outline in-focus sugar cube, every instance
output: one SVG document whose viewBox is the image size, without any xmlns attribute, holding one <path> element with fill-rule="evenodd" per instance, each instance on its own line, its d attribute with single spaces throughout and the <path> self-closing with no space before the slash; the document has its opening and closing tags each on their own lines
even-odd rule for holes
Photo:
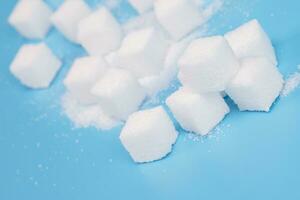
<svg viewBox="0 0 300 200">
<path fill-rule="evenodd" d="M 139 30 L 133 31 L 126 36 L 123 41 L 121 47 L 118 51 L 118 63 L 119 67 L 125 68 L 129 70 L 133 73 L 139 78 L 154 75 L 159 74 L 162 69 L 164 65 L 165 58 L 169 45 L 169 43 L 162 32 L 153 27 L 149 27 Z"/>
<path fill-rule="evenodd" d="M 241 111 L 247 110 L 252 111 L 268 111 L 275 100 L 279 95 L 283 85 L 283 81 L 282 76 L 275 65 L 270 62 L 267 58 L 263 57 L 249 57 L 241 60 L 241 68 L 233 80 L 229 83 L 227 87 L 226 92 L 229 96 L 238 106 Z"/>
<path fill-rule="evenodd" d="M 193 132 L 198 134 L 205 135 L 209 133 L 225 116 L 229 112 L 229 108 L 226 103 L 222 97 L 219 93 L 203 93 L 201 94 L 191 90 L 191 89 L 181 87 L 178 91 L 177 91 L 167 98 L 166 102 L 168 106 L 172 112 L 174 116 L 179 123 L 185 130 Z"/>
<path fill-rule="evenodd" d="M 17 78 L 26 86 L 32 88 L 47 88 L 53 80 L 61 65 L 61 62 L 51 51 L 43 42 L 38 44 L 31 44 L 23 45 L 18 52 L 11 65 L 10 68 L 11 73 Z"/>
<path fill-rule="evenodd" d="M 256 56 L 260 56 L 267 57 L 273 64 L 277 65 L 277 61 L 274 48 L 273 47 L 271 41 L 266 33 L 260 24 L 257 20 L 251 20 L 234 30 L 225 34 L 225 37 L 234 51 L 238 58 L 251 57 Z"/>
<path fill-rule="evenodd" d="M 93 95 L 97 96 L 100 103 L 106 113 L 114 118 L 122 120 L 126 120 L 130 114 L 138 110 L 138 109 L 145 97 L 145 92 L 136 79 L 129 71 L 123 69 L 111 68 L 107 72 L 100 80 L 96 82 L 91 91 Z"/>
<path fill-rule="evenodd" d="M 78 27 L 79 21 L 91 14 L 91 11 L 89 7 L 85 2 L 84 0 L 68 0 L 64 2 L 52 16 L 51 18 L 52 22 L 57 29 L 68 39 L 73 42 L 77 42 Z"/>
<path fill-rule="evenodd" d="M 85 48 L 90 55 L 104 55 L 110 52 L 119 48 L 123 35 L 120 25 L 114 17 L 106 7 L 102 7 L 97 10 L 85 18 L 80 21 L 78 28 L 78 40 L 81 45 Z"/>
<path fill-rule="evenodd" d="M 96 82 L 98 80 L 105 74 L 108 68 L 107 64 L 102 57 L 98 56 L 96 57 L 84 57 L 76 59 L 70 70 L 67 75 L 64 81 L 64 84 L 71 95 L 77 99 L 80 103 L 85 104 L 91 104 L 97 102 L 97 97 L 91 94 L 90 90 Z"/>
<path fill-rule="evenodd" d="M 176 131 L 172 122 L 167 114 L 164 110 L 162 106 L 133 113 L 128 119 L 120 135 L 120 139 L 123 145 L 129 153 L 135 162 L 149 162 L 160 159 L 167 155 L 172 150 L 172 146 L 175 142 L 177 138 L 178 133 Z"/>
<path fill-rule="evenodd" d="M 153 4 L 154 0 L 129 0 L 130 4 L 140 13 L 143 13 L 149 10 L 153 7 Z"/>
<path fill-rule="evenodd" d="M 180 67 L 178 77 L 181 82 L 184 86 L 189 87 L 199 92 L 219 92 L 223 91 L 226 87 L 227 83 L 234 77 L 237 72 L 239 68 L 239 64 L 238 60 L 234 54 L 232 50 L 225 39 L 221 36 L 213 36 L 211 37 L 201 38 L 193 41 L 188 47 L 178 62 Z"/>
<path fill-rule="evenodd" d="M 169 34 L 174 40 L 179 40 L 199 26 L 204 22 L 204 19 L 199 8 L 197 6 L 193 0 L 156 0 L 154 4 L 154 9 L 156 16 L 158 20 L 162 26 Z"/>
<path fill-rule="evenodd" d="M 40 0 L 20 0 L 15 7 L 8 20 L 9 24 L 12 26 L 23 36 L 30 39 L 43 39 L 46 35 L 51 27 L 51 23 L 50 18 L 52 14 L 52 11 L 44 1 Z"/>
</svg>

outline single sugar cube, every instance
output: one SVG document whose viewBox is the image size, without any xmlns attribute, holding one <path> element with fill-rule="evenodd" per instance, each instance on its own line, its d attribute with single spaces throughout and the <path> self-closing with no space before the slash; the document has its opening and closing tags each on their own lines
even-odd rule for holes
<svg viewBox="0 0 300 200">
<path fill-rule="evenodd" d="M 241 60 L 241 68 L 233 80 L 229 83 L 227 87 L 226 92 L 231 99 L 236 103 L 241 111 L 247 110 L 252 111 L 269 111 L 272 104 L 279 95 L 281 90 L 283 86 L 283 81 L 282 76 L 275 65 L 270 62 L 267 58 L 263 57 L 250 57 Z"/>
<path fill-rule="evenodd" d="M 221 36 L 213 36 L 211 37 L 201 38 L 193 41 L 188 47 L 178 62 L 180 67 L 178 77 L 181 82 L 184 86 L 189 87 L 199 92 L 219 92 L 223 91 L 226 87 L 227 83 L 234 77 L 237 72 L 239 68 L 239 61 L 235 56 L 232 50 L 225 39 Z"/>
<path fill-rule="evenodd" d="M 53 14 L 51 18 L 52 22 L 57 29 L 68 39 L 73 42 L 77 42 L 78 27 L 79 21 L 91 14 L 91 11 L 89 7 L 85 2 L 84 0 L 67 0 L 61 5 L 57 11 Z"/>
<path fill-rule="evenodd" d="M 154 0 L 129 0 L 130 3 L 140 14 L 145 12 L 149 10 L 153 7 L 153 4 Z"/>
<path fill-rule="evenodd" d="M 104 55 L 110 52 L 119 48 L 123 34 L 120 25 L 113 16 L 107 8 L 102 7 L 83 19 L 79 22 L 78 31 L 78 40 L 81 45 L 85 48 L 90 55 Z"/>
<path fill-rule="evenodd" d="M 51 51 L 43 42 L 38 44 L 31 44 L 23 45 L 18 52 L 11 65 L 10 68 L 11 73 L 17 78 L 26 86 L 33 88 L 47 88 L 53 80 L 61 65 L 61 62 Z"/>
<path fill-rule="evenodd" d="M 157 74 L 159 74 L 163 67 L 166 54 L 170 43 L 166 40 L 165 35 L 154 27 L 149 27 L 139 30 L 133 31 L 126 36 L 123 41 L 121 47 L 118 51 L 118 63 L 119 67 L 125 68 L 129 70 L 133 73 L 140 78 Z"/>
<path fill-rule="evenodd" d="M 8 20 L 9 24 L 12 26 L 23 36 L 30 39 L 43 39 L 46 35 L 51 27 L 51 23 L 50 18 L 52 14 L 52 11 L 44 1 L 40 0 L 20 0 L 17 4 L 13 11 Z"/>
<path fill-rule="evenodd" d="M 172 150 L 172 146 L 175 142 L 177 138 L 178 133 L 176 131 L 172 122 L 162 106 L 133 113 L 129 118 L 121 132 L 120 139 L 123 145 L 129 153 L 134 161 L 140 163 L 145 162 L 149 162 L 160 159 L 167 155 Z"/>
<path fill-rule="evenodd" d="M 193 0 L 156 0 L 154 4 L 154 10 L 157 18 L 159 22 L 162 26 L 169 34 L 174 40 L 179 40 L 199 26 L 204 22 L 204 19 L 199 8 L 197 6 Z"/>
<path fill-rule="evenodd" d="M 95 57 L 84 57 L 76 59 L 70 70 L 67 75 L 64 81 L 64 84 L 71 95 L 77 99 L 80 103 L 85 104 L 91 104 L 97 102 L 97 97 L 91 94 L 90 90 L 96 82 L 98 80 L 104 75 L 108 68 L 107 64 L 102 57 L 99 56 Z"/>
<path fill-rule="evenodd" d="M 110 68 L 107 72 L 100 80 L 96 82 L 91 91 L 93 95 L 97 96 L 100 103 L 106 113 L 114 118 L 122 120 L 126 120 L 130 114 L 134 112 L 138 109 L 145 97 L 145 92 L 136 79 L 129 71 L 122 69 Z"/>
<path fill-rule="evenodd" d="M 229 108 L 226 103 L 222 97 L 219 93 L 204 93 L 200 94 L 195 92 L 190 89 L 182 87 L 177 91 L 167 98 L 166 102 L 168 106 L 177 120 L 184 129 L 201 135 L 205 135 L 209 133 L 225 116 L 229 112 Z"/>
<path fill-rule="evenodd" d="M 234 51 L 238 58 L 251 57 L 256 56 L 260 56 L 267 57 L 273 64 L 277 65 L 277 61 L 274 48 L 273 47 L 271 41 L 266 33 L 263 29 L 259 22 L 255 19 L 250 21 L 246 23 L 234 30 L 225 34 L 225 37 Z"/>
</svg>

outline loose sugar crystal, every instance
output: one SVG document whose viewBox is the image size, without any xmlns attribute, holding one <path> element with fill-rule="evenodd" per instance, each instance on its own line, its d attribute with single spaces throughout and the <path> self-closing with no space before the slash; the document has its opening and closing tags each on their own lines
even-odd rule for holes
<svg viewBox="0 0 300 200">
<path fill-rule="evenodd" d="M 14 76 L 20 80 L 23 84 L 31 88 L 47 88 L 53 80 L 61 65 L 61 62 L 51 51 L 43 42 L 38 44 L 31 44 L 23 45 L 18 52 L 15 58 L 10 67 L 10 70 Z"/>
<path fill-rule="evenodd" d="M 172 146 L 175 142 L 177 138 L 177 133 L 172 122 L 167 114 L 161 106 L 158 107 L 133 113 L 128 119 L 120 135 L 120 139 L 123 145 L 130 154 L 132 158 L 135 162 L 148 162 L 160 159 L 167 155 L 172 150 Z"/>
<path fill-rule="evenodd" d="M 191 90 L 187 88 L 181 88 L 171 95 L 166 101 L 167 104 L 176 119 L 185 130 L 194 132 L 198 134 L 205 135 L 209 133 L 225 116 L 229 112 L 229 108 L 222 97 L 219 93 L 209 93 L 201 94 Z"/>
</svg>

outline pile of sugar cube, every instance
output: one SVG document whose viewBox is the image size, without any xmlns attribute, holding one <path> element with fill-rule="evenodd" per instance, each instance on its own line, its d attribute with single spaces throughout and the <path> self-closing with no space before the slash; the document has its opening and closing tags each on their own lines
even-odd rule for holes
<svg viewBox="0 0 300 200">
<path fill-rule="evenodd" d="M 82 46 L 86 51 L 88 56 L 77 58 L 74 62 L 64 81 L 66 89 L 70 95 L 83 105 L 100 105 L 102 110 L 107 116 L 125 123 L 120 135 L 120 139 L 123 145 L 135 162 L 143 163 L 161 159 L 170 153 L 178 135 L 172 121 L 163 106 L 140 110 L 141 106 L 149 94 L 145 82 L 150 81 L 155 82 L 162 73 L 166 56 L 172 42 L 184 40 L 193 31 L 203 24 L 205 20 L 203 12 L 196 4 L 194 0 L 128 0 L 140 14 L 153 11 L 157 24 L 126 32 L 107 7 L 102 6 L 93 11 L 84 0 L 65 0 L 55 12 L 42 0 L 20 0 L 7 21 L 25 38 L 43 40 L 49 31 L 52 25 L 69 40 Z M 166 105 L 182 128 L 195 134 L 206 135 L 231 111 L 223 98 L 226 94 L 235 102 L 241 111 L 263 111 L 268 112 L 273 103 L 280 93 L 283 85 L 282 76 L 277 68 L 277 60 L 271 41 L 257 20 L 252 20 L 224 35 L 201 37 L 191 40 L 175 62 L 178 67 L 177 76 L 182 86 L 166 99 Z M 25 86 L 38 89 L 49 87 L 60 68 L 62 63 L 47 46 L 44 42 L 32 44 L 26 44 L 21 47 L 10 67 L 11 72 Z M 114 62 L 109 62 L 106 57 L 113 52 Z"/>
</svg>

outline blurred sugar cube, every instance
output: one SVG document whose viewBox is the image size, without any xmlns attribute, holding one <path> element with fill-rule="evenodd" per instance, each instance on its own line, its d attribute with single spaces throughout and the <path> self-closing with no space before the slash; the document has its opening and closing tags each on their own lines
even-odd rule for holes
<svg viewBox="0 0 300 200">
<path fill-rule="evenodd" d="M 199 8 L 197 6 L 193 0 L 156 0 L 154 4 L 154 10 L 157 18 L 159 22 L 162 26 L 169 34 L 174 40 L 179 40 L 199 26 L 204 22 L 204 19 Z"/>
<path fill-rule="evenodd" d="M 43 42 L 38 44 L 31 44 L 23 45 L 18 52 L 11 65 L 10 68 L 11 73 L 17 78 L 26 86 L 32 88 L 47 88 L 50 84 L 54 78 L 61 66 L 61 62 L 51 51 Z"/>
<path fill-rule="evenodd" d="M 239 63 L 232 50 L 225 39 L 221 36 L 213 36 L 211 37 L 201 38 L 193 41 L 188 47 L 178 61 L 179 65 L 179 73 L 178 75 L 179 79 L 184 86 L 189 87 L 199 92 L 219 92 L 223 91 L 226 87 L 227 83 L 234 77 L 237 72 L 239 68 Z"/>
<path fill-rule="evenodd" d="M 40 0 L 20 0 L 15 7 L 8 20 L 9 24 L 15 28 L 21 35 L 29 39 L 43 39 L 46 35 L 51 27 L 51 23 L 50 18 L 52 14 L 52 11 L 44 1 Z"/>
<path fill-rule="evenodd" d="M 153 7 L 153 4 L 154 0 L 129 0 L 129 2 L 140 14 L 145 12 L 149 10 Z"/>
<path fill-rule="evenodd" d="M 120 25 L 114 17 L 106 7 L 101 7 L 85 18 L 79 22 L 78 31 L 78 40 L 81 45 L 85 48 L 90 55 L 104 55 L 110 52 L 119 48 L 123 35 L 122 30 Z"/>
<path fill-rule="evenodd" d="M 181 87 L 178 91 L 177 91 L 167 98 L 166 102 L 171 111 L 176 119 L 185 130 L 194 132 L 198 134 L 205 135 L 209 133 L 225 116 L 229 112 L 229 108 L 226 103 L 222 97 L 219 93 L 211 93 L 201 94 L 191 90 L 191 89 Z"/>
<path fill-rule="evenodd" d="M 57 29 L 68 39 L 73 42 L 77 42 L 78 27 L 79 21 L 88 16 L 91 12 L 90 8 L 89 7 L 85 2 L 84 0 L 68 0 L 64 2 L 52 16 L 51 18 L 52 22 Z"/>
<path fill-rule="evenodd" d="M 262 56 L 268 58 L 273 64 L 277 65 L 277 61 L 274 48 L 273 47 L 271 41 L 266 33 L 260 24 L 257 20 L 252 20 L 239 27 L 232 31 L 225 34 L 225 37 L 229 43 L 238 58 L 250 57 L 257 56 Z"/>
<path fill-rule="evenodd" d="M 135 162 L 148 162 L 160 159 L 167 155 L 172 149 L 172 144 L 174 144 L 177 138 L 178 133 L 176 131 L 172 122 L 167 114 L 164 110 L 162 106 L 133 113 L 128 119 L 120 135 L 120 139 L 123 145 L 130 154 L 132 158 Z"/>
<path fill-rule="evenodd" d="M 247 110 L 252 111 L 269 111 L 272 104 L 279 95 L 283 85 L 283 81 L 282 76 L 275 65 L 270 62 L 267 58 L 263 57 L 249 57 L 241 60 L 241 68 L 233 80 L 229 83 L 227 87 L 226 92 L 229 96 L 238 106 L 241 111 Z"/>
<path fill-rule="evenodd" d="M 130 114 L 138 110 L 138 109 L 145 97 L 145 92 L 136 79 L 129 71 L 123 69 L 111 68 L 107 72 L 100 80 L 96 82 L 91 91 L 93 95 L 97 96 L 100 103 L 106 113 L 114 118 L 122 120 L 126 120 Z"/>
<path fill-rule="evenodd" d="M 64 84 L 71 95 L 77 99 L 80 103 L 85 104 L 91 104 L 97 102 L 97 97 L 91 94 L 90 90 L 96 82 L 98 80 L 104 75 L 108 68 L 107 63 L 100 56 L 94 57 L 84 57 L 76 59 L 66 77 L 64 81 Z"/>
<path fill-rule="evenodd" d="M 164 65 L 165 58 L 169 45 L 169 43 L 162 32 L 153 27 L 149 27 L 139 30 L 133 31 L 126 36 L 123 41 L 121 47 L 118 51 L 118 57 L 119 61 L 118 63 L 119 67 L 125 68 L 129 70 L 133 73 L 138 77 L 144 77 L 159 74 L 162 69 Z"/>
</svg>

